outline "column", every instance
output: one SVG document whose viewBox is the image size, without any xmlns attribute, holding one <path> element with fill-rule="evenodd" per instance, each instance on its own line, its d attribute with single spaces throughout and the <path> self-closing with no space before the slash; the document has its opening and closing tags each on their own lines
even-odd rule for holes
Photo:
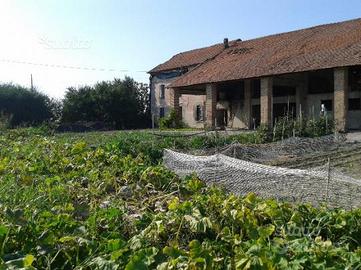
<svg viewBox="0 0 361 270">
<path fill-rule="evenodd" d="M 181 94 L 180 89 L 172 88 L 170 90 L 170 108 L 173 109 L 176 115 L 179 120 L 182 118 L 182 114 L 180 106 L 180 98 Z"/>
<path fill-rule="evenodd" d="M 334 71 L 334 115 L 335 127 L 337 131 L 344 132 L 347 130 L 347 122 L 348 100 L 348 67 L 343 67 L 341 68 L 335 68 Z"/>
<path fill-rule="evenodd" d="M 245 80 L 244 83 L 244 106 L 245 124 L 247 125 L 248 129 L 252 129 L 252 101 L 251 84 L 251 80 Z"/>
<path fill-rule="evenodd" d="M 272 127 L 272 92 L 273 82 L 272 77 L 263 77 L 265 78 L 261 78 L 261 95 L 260 99 L 261 115 L 261 124 L 265 125 L 269 127 Z"/>
<path fill-rule="evenodd" d="M 214 128 L 215 126 L 216 111 L 217 97 L 217 91 L 216 84 L 207 84 L 206 87 L 206 102 L 205 106 L 206 112 L 206 126 L 210 128 Z"/>
</svg>

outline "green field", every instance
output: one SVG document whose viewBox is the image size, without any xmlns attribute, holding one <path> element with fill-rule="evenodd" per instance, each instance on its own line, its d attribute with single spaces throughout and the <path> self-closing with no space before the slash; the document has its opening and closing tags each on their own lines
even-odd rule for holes
<svg viewBox="0 0 361 270">
<path fill-rule="evenodd" d="M 256 133 L 219 137 L 215 135 L 188 137 L 163 137 L 144 132 L 119 132 L 51 135 L 35 129 L 21 129 L 0 133 L 0 269 L 237 269 L 361 269 L 361 209 L 350 211 L 324 208 L 316 209 L 309 205 L 296 205 L 261 199 L 252 194 L 242 198 L 213 187 L 207 187 L 193 175 L 181 180 L 161 165 L 162 148 L 199 149 L 222 146 L 233 142 L 250 143 L 262 143 L 262 138 Z"/>
</svg>

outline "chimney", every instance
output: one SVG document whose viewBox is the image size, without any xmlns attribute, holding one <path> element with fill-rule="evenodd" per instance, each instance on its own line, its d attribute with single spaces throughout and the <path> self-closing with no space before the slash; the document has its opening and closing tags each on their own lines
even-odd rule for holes
<svg viewBox="0 0 361 270">
<path fill-rule="evenodd" d="M 224 38 L 223 45 L 224 43 L 224 47 L 225 49 L 229 48 L 229 45 L 228 38 Z"/>
</svg>

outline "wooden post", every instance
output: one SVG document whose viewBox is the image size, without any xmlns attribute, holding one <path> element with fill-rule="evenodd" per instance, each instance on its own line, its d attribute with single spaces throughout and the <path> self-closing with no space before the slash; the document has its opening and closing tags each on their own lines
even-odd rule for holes
<svg viewBox="0 0 361 270">
<path fill-rule="evenodd" d="M 331 171 L 330 162 L 330 158 L 328 158 L 327 168 L 328 170 L 327 180 L 326 193 L 326 202 L 328 205 L 329 201 L 329 186 L 331 178 Z"/>
</svg>

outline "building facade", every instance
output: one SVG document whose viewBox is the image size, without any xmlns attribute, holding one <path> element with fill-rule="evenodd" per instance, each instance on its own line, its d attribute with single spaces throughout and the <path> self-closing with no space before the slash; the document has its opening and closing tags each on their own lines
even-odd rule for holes
<svg viewBox="0 0 361 270">
<path fill-rule="evenodd" d="M 287 115 L 295 117 L 302 115 L 310 118 L 327 117 L 334 120 L 338 130 L 361 129 L 361 19 L 321 26 L 244 41 L 238 40 L 229 42 L 225 39 L 224 43 L 179 54 L 151 71 L 152 112 L 158 117 L 165 115 L 172 109 L 190 127 L 225 127 L 237 129 L 241 128 L 252 129 L 261 124 L 271 127 L 278 118 Z M 173 76 L 164 76 L 173 72 Z"/>
</svg>

